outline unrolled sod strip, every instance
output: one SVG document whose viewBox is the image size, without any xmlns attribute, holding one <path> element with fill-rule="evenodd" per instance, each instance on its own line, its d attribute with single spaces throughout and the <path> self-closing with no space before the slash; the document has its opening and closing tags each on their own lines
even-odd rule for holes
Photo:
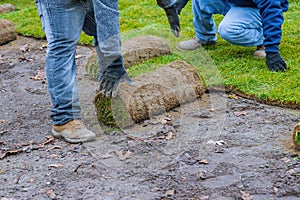
<svg viewBox="0 0 300 200">
<path fill-rule="evenodd" d="M 99 93 L 96 96 L 94 101 L 98 116 L 98 120 L 102 124 L 117 126 L 121 128 L 125 128 L 129 126 L 147 119 L 151 117 L 172 109 L 186 103 L 191 102 L 202 96 L 205 92 L 205 88 L 202 81 L 194 67 L 182 61 L 174 61 L 155 70 L 149 73 L 138 76 L 134 79 L 135 85 L 131 86 L 125 83 L 120 84 L 120 85 L 115 98 L 108 99 Z"/>
</svg>

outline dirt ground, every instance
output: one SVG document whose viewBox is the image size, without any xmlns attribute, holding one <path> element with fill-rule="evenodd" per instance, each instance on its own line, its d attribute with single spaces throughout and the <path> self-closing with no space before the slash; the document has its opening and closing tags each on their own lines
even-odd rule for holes
<svg viewBox="0 0 300 200">
<path fill-rule="evenodd" d="M 114 131 L 104 134 L 97 123 L 92 101 L 98 83 L 91 81 L 85 71 L 85 65 L 92 50 L 88 47 L 78 47 L 77 57 L 78 69 L 78 80 L 84 120 L 88 127 L 97 133 L 97 141 L 89 143 L 73 145 L 51 137 L 51 122 L 49 116 L 50 101 L 44 71 L 45 63 L 46 41 L 36 40 L 19 36 L 18 40 L 0 47 L 0 200 L 39 199 L 126 199 L 130 200 L 141 199 L 225 200 L 233 199 L 252 200 L 272 199 L 293 200 L 300 199 L 300 161 L 299 152 L 295 152 L 291 143 L 291 130 L 300 120 L 299 110 L 293 110 L 265 105 L 218 90 L 211 90 L 198 101 L 182 106 L 160 116 L 153 117 L 142 124 L 120 132 Z"/>
</svg>

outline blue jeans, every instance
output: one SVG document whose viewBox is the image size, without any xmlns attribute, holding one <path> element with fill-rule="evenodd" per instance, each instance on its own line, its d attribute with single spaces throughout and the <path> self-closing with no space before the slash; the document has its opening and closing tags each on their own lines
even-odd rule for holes
<svg viewBox="0 0 300 200">
<path fill-rule="evenodd" d="M 46 72 L 48 83 L 48 91 L 52 100 L 51 117 L 54 125 L 64 124 L 72 120 L 81 118 L 81 111 L 76 80 L 76 66 L 75 59 L 76 49 L 81 32 L 84 31 L 89 35 L 94 36 L 96 50 L 100 67 L 100 71 L 104 71 L 110 63 L 121 55 L 121 44 L 119 28 L 119 23 L 118 0 L 35 0 L 48 43 L 46 61 Z"/>
<path fill-rule="evenodd" d="M 261 16 L 257 8 L 243 7 L 236 6 L 232 4 L 225 0 L 212 0 L 208 1 L 202 0 L 193 0 L 192 5 L 193 12 L 194 16 L 193 20 L 194 28 L 197 37 L 199 41 L 204 44 L 217 41 L 216 33 L 217 31 L 216 25 L 213 19 L 213 14 L 221 14 L 225 16 L 219 25 L 218 30 L 219 35 L 224 39 L 233 44 L 243 46 L 253 46 L 262 45 L 264 40 L 262 24 L 261 20 Z"/>
</svg>

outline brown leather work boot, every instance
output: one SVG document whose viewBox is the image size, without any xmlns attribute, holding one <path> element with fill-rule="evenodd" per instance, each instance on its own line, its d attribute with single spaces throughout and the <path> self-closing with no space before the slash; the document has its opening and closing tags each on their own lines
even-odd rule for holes
<svg viewBox="0 0 300 200">
<path fill-rule="evenodd" d="M 54 137 L 58 138 L 62 138 L 66 141 L 70 143 L 78 143 L 85 142 L 94 141 L 96 137 L 96 134 L 88 130 L 85 126 L 81 120 L 79 120 L 75 119 L 63 125 L 54 125 L 52 129 L 52 133 Z"/>
</svg>

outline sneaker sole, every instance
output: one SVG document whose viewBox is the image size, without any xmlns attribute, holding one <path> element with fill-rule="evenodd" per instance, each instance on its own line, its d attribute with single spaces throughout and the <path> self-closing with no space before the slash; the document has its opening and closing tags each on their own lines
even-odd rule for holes
<svg viewBox="0 0 300 200">
<path fill-rule="evenodd" d="M 178 46 L 176 46 L 177 49 L 181 51 L 192 51 L 197 49 L 201 47 L 200 45 L 199 47 L 192 49 L 183 49 Z"/>
<path fill-rule="evenodd" d="M 212 46 L 217 44 L 217 42 L 209 42 L 205 44 L 201 44 L 200 46 L 193 49 L 185 49 L 181 48 L 178 46 L 176 46 L 177 49 L 183 51 L 191 51 L 201 48 L 199 47 Z"/>
</svg>

